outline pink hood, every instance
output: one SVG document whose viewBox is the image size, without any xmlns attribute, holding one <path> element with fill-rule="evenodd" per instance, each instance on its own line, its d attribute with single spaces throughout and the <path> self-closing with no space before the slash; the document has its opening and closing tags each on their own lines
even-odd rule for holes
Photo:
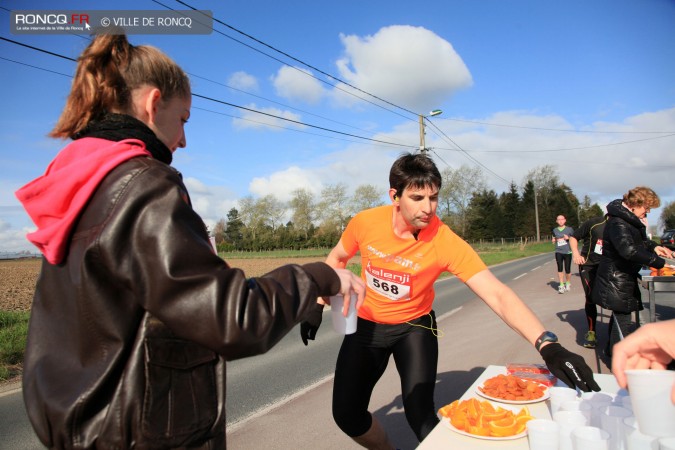
<svg viewBox="0 0 675 450">
<path fill-rule="evenodd" d="M 82 210 L 106 175 L 120 164 L 134 157 L 151 155 L 143 142 L 136 139 L 129 139 L 116 142 L 104 139 L 88 137 L 74 141 L 64 148 L 50 164 L 44 174 L 17 190 L 15 194 L 37 227 L 37 231 L 28 234 L 27 239 L 38 247 L 50 264 L 59 264 L 64 258 L 72 229 Z"/>
</svg>

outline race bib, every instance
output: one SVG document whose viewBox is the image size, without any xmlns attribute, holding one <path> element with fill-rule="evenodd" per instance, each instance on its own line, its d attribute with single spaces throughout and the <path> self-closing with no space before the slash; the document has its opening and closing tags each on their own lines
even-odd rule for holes
<svg viewBox="0 0 675 450">
<path fill-rule="evenodd" d="M 412 289 L 411 277 L 410 274 L 383 268 L 373 267 L 369 262 L 366 268 L 366 282 L 369 288 L 381 295 L 395 301 L 405 300 L 409 300 Z"/>
<path fill-rule="evenodd" d="M 567 242 L 564 238 L 560 238 L 558 239 L 557 240 L 557 246 L 563 246 L 567 244 Z"/>
<path fill-rule="evenodd" d="M 603 243 L 602 239 L 598 239 L 595 246 L 594 251 L 594 253 L 601 255 L 602 255 L 602 249 Z"/>
</svg>

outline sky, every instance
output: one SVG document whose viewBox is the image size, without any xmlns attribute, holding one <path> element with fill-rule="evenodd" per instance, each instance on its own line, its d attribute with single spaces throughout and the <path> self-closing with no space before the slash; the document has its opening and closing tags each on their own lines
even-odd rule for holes
<svg viewBox="0 0 675 450">
<path fill-rule="evenodd" d="M 318 197 L 323 188 L 345 182 L 349 195 L 358 185 L 373 184 L 386 196 L 390 164 L 404 151 L 420 151 L 419 117 L 439 108 L 443 114 L 427 118 L 425 144 L 440 169 L 480 166 L 490 187 L 498 194 L 507 191 L 511 182 L 521 186 L 528 172 L 550 164 L 581 201 L 585 195 L 602 207 L 637 185 L 653 187 L 664 204 L 675 201 L 675 0 L 448 0 L 417 3 L 395 0 L 325 2 L 314 0 L 214 1 L 184 0 L 187 5 L 214 13 L 214 32 L 206 35 L 129 34 L 130 43 L 155 45 L 176 61 L 190 75 L 193 94 L 191 117 L 186 127 L 187 147 L 176 152 L 172 163 L 183 175 L 195 209 L 210 227 L 246 196 L 260 197 L 271 194 L 286 202 L 297 188 L 308 189 Z M 0 253 L 34 249 L 24 236 L 35 228 L 13 194 L 16 190 L 41 174 L 66 142 L 46 137 L 59 116 L 70 87 L 76 58 L 89 42 L 84 35 L 15 35 L 10 32 L 10 10 L 54 10 L 53 1 L 7 0 L 0 3 L 0 37 L 66 57 L 55 56 L 0 39 L 0 93 L 4 106 L 0 111 Z M 94 3 L 99 10 L 186 10 L 190 7 L 173 0 L 101 0 Z M 91 1 L 59 1 L 58 9 L 91 10 Z M 649 214 L 650 224 L 657 226 L 662 207 Z"/>
</svg>

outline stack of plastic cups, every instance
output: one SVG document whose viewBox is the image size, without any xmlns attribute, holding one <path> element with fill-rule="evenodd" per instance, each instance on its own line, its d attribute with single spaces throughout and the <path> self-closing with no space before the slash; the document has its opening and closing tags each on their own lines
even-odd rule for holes
<svg viewBox="0 0 675 450">
<path fill-rule="evenodd" d="M 600 420 L 601 416 L 601 410 L 603 407 L 612 405 L 615 397 L 605 392 L 585 392 L 581 394 L 581 401 L 591 405 L 591 421 L 590 425 L 594 427 L 601 428 L 601 424 Z"/>
<path fill-rule="evenodd" d="M 610 436 L 609 443 L 609 450 L 625 450 L 625 440 L 624 419 L 629 418 L 633 416 L 632 412 L 628 409 L 618 406 L 611 405 L 602 407 L 600 420 L 601 424 L 600 428 L 608 432 Z"/>
</svg>

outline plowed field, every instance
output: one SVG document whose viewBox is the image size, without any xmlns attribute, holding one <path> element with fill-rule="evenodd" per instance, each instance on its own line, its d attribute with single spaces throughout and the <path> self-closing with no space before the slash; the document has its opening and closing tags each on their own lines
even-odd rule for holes
<svg viewBox="0 0 675 450">
<path fill-rule="evenodd" d="M 41 263 L 41 259 L 19 259 L 17 260 L 0 260 L 0 310 L 9 311 L 29 311 Z M 325 257 L 301 257 L 303 258 L 247 259 L 234 259 L 228 260 L 229 266 L 240 268 L 250 277 L 259 276 L 264 274 L 279 266 L 290 263 L 299 264 L 325 260 Z"/>
</svg>

